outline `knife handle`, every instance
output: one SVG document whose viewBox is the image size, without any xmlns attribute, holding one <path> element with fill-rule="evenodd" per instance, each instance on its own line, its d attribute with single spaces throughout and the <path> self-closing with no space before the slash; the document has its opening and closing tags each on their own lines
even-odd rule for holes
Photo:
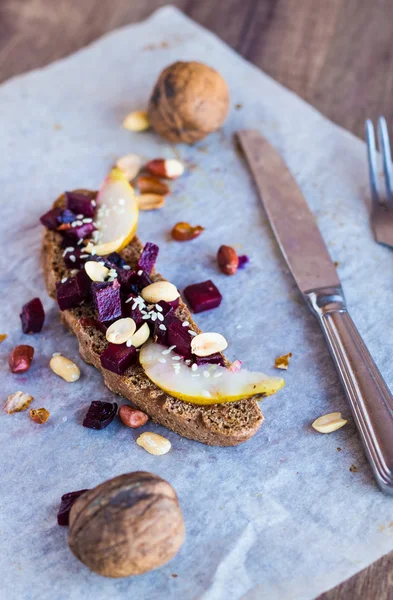
<svg viewBox="0 0 393 600">
<path fill-rule="evenodd" d="M 324 333 L 329 349 L 338 372 L 348 400 L 365 449 L 379 487 L 385 492 L 393 495 L 393 398 L 386 384 L 350 316 L 347 311 L 343 294 L 341 288 L 325 288 L 304 294 L 308 304 L 318 319 Z"/>
</svg>

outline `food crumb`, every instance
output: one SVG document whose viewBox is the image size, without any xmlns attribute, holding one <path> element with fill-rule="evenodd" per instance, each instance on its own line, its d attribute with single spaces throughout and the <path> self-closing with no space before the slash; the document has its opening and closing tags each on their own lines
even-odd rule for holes
<svg viewBox="0 0 393 600">
<path fill-rule="evenodd" d="M 342 449 L 339 447 L 337 447 L 337 451 L 341 452 Z"/>
<path fill-rule="evenodd" d="M 237 103 L 236 105 L 235 103 L 235 108 L 236 110 L 240 110 L 243 106 L 243 104 L 241 103 Z"/>
<path fill-rule="evenodd" d="M 61 130 L 62 129 L 62 125 L 58 123 L 55 123 L 54 125 L 54 129 L 57 131 Z"/>
<path fill-rule="evenodd" d="M 7 338 L 7 334 L 0 334 L 0 343 L 2 342 Z"/>
<path fill-rule="evenodd" d="M 350 468 L 349 467 L 350 472 L 357 472 L 358 470 L 358 469 L 353 463 Z"/>
<path fill-rule="evenodd" d="M 278 369 L 281 369 L 288 370 L 289 360 L 292 356 L 291 352 L 289 353 L 276 358 L 275 361 L 274 367 Z"/>
<path fill-rule="evenodd" d="M 172 573 L 172 577 L 174 578 L 177 578 L 178 576 L 178 575 L 174 573 L 173 575 Z"/>
<path fill-rule="evenodd" d="M 334 261 L 334 266 L 337 268 L 339 266 L 339 262 L 338 261 Z"/>
</svg>

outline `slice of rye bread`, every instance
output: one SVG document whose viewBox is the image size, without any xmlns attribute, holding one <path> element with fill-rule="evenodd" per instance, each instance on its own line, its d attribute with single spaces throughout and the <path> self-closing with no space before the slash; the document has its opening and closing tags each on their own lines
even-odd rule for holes
<svg viewBox="0 0 393 600">
<path fill-rule="evenodd" d="M 96 317 L 94 305 L 90 302 L 73 309 L 61 311 L 61 318 L 78 339 L 80 355 L 85 362 L 91 364 L 101 371 L 106 386 L 113 392 L 126 398 L 135 406 L 149 415 L 152 420 L 186 437 L 209 445 L 226 446 L 234 446 L 246 441 L 257 432 L 263 421 L 263 416 L 255 398 L 228 403 L 208 406 L 202 406 L 184 402 L 167 394 L 150 381 L 139 364 L 132 365 L 123 376 L 119 375 L 102 368 L 99 356 L 108 345 L 104 333 L 91 326 L 81 325 L 80 318 Z M 66 266 L 63 258 L 62 237 L 58 232 L 45 230 L 42 247 L 42 264 L 47 291 L 52 298 L 56 299 L 56 282 L 71 275 L 70 271 Z M 134 269 L 144 246 L 136 236 L 129 245 L 120 252 L 124 260 Z M 180 319 L 189 321 L 191 329 L 200 332 L 185 304 L 181 300 L 175 315 Z M 62 194 L 54 204 L 54 207 L 65 205 L 65 198 Z M 153 270 L 152 281 L 165 279 Z M 75 190 L 81 193 L 92 193 L 85 190 Z"/>
</svg>

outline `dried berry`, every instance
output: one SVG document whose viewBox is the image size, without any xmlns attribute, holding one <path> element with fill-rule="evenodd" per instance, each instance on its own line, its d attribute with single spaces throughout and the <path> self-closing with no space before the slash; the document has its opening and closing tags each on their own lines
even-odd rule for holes
<svg viewBox="0 0 393 600">
<path fill-rule="evenodd" d="M 50 417 L 50 413 L 47 409 L 43 408 L 39 408 L 37 409 L 30 409 L 30 417 L 35 423 L 42 424 L 48 421 L 49 417 Z"/>
<path fill-rule="evenodd" d="M 179 222 L 172 228 L 171 233 L 172 237 L 177 241 L 188 241 L 194 239 L 200 235 L 204 231 L 203 227 L 199 225 L 195 226 L 191 226 L 189 223 L 183 222 Z"/>
<path fill-rule="evenodd" d="M 22 373 L 28 371 L 31 365 L 32 360 L 34 355 L 34 348 L 28 345 L 19 345 L 14 348 L 11 353 L 9 357 L 9 365 L 11 372 L 16 373 Z"/>
<path fill-rule="evenodd" d="M 38 298 L 34 298 L 23 306 L 20 316 L 22 324 L 22 329 L 23 333 L 39 333 L 42 329 L 44 322 L 45 318 L 45 314 L 43 306 L 41 300 Z"/>
<path fill-rule="evenodd" d="M 215 285 L 211 280 L 207 280 L 207 281 L 191 285 L 184 289 L 184 295 L 192 310 L 197 313 L 212 309 L 218 307 L 221 303 L 223 297 Z"/>
<path fill-rule="evenodd" d="M 224 274 L 229 275 L 234 275 L 238 269 L 239 259 L 235 250 L 231 246 L 222 245 L 219 249 L 217 255 L 217 261 L 220 269 Z"/>
<path fill-rule="evenodd" d="M 70 511 L 75 501 L 85 492 L 90 491 L 87 489 L 82 490 L 76 491 L 64 494 L 61 498 L 61 503 L 58 512 L 57 517 L 58 525 L 63 526 L 69 526 L 69 517 Z"/>
<path fill-rule="evenodd" d="M 240 255 L 242 256 L 238 256 L 238 269 L 243 269 L 247 265 L 250 260 L 248 256 L 246 255 Z"/>
<path fill-rule="evenodd" d="M 149 418 L 147 414 L 128 405 L 122 405 L 119 410 L 119 416 L 124 425 L 131 428 L 135 429 L 140 427 L 146 423 Z"/>
<path fill-rule="evenodd" d="M 83 426 L 89 428 L 97 430 L 101 430 L 107 427 L 113 420 L 117 412 L 118 407 L 117 403 L 113 403 L 98 401 L 93 401 L 90 406 L 87 412 L 83 421 Z"/>
</svg>

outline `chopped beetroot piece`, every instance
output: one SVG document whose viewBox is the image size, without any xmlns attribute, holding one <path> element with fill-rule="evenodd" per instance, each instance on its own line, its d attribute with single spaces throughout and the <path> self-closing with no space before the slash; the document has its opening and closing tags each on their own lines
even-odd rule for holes
<svg viewBox="0 0 393 600">
<path fill-rule="evenodd" d="M 91 202 L 93 198 L 80 193 L 72 192 L 65 192 L 67 207 L 77 215 L 82 214 L 86 217 L 90 218 L 94 217 L 94 208 Z"/>
<path fill-rule="evenodd" d="M 99 321 L 102 322 L 110 321 L 122 317 L 122 310 L 120 290 L 120 284 L 116 279 L 112 282 L 106 282 L 102 283 L 98 282 L 93 282 L 91 286 L 93 301 L 98 313 Z"/>
<path fill-rule="evenodd" d="M 186 358 L 191 358 L 191 343 L 192 337 L 188 331 L 188 327 L 183 327 L 183 322 L 176 318 L 169 323 L 168 328 L 168 346 L 176 346 L 175 351 L 182 356 Z"/>
<path fill-rule="evenodd" d="M 84 492 L 89 491 L 87 488 L 82 490 L 76 491 L 64 494 L 61 498 L 61 503 L 58 512 L 57 517 L 58 525 L 63 526 L 69 526 L 69 517 L 70 511 L 74 503 Z"/>
<path fill-rule="evenodd" d="M 76 217 L 75 213 L 68 209 L 64 209 L 61 214 L 58 218 L 58 223 L 59 225 L 64 224 L 69 224 L 76 220 Z"/>
<path fill-rule="evenodd" d="M 239 269 L 243 269 L 250 260 L 248 256 L 246 255 L 240 255 L 242 256 L 238 256 L 238 267 Z"/>
<path fill-rule="evenodd" d="M 162 309 L 162 311 L 160 311 L 163 315 L 165 317 L 169 314 L 173 312 L 175 307 L 173 306 L 173 302 L 160 301 L 158 304 Z"/>
<path fill-rule="evenodd" d="M 153 243 L 147 242 L 145 245 L 141 255 L 138 262 L 137 270 L 141 270 L 145 271 L 150 276 L 155 265 L 159 251 L 158 246 Z"/>
<path fill-rule="evenodd" d="M 121 273 L 125 273 L 124 280 L 120 281 L 125 290 L 126 289 L 128 293 L 132 293 L 137 295 L 141 292 L 144 287 L 146 287 L 152 283 L 152 281 L 145 271 L 140 272 L 128 271 L 124 271 Z"/>
<path fill-rule="evenodd" d="M 104 402 L 100 401 L 93 401 L 90 406 L 86 414 L 82 424 L 85 427 L 97 430 L 101 430 L 107 427 L 113 420 L 117 412 L 118 407 L 117 403 Z"/>
<path fill-rule="evenodd" d="M 194 356 L 194 362 L 199 366 L 207 364 L 213 364 L 225 367 L 225 363 L 223 358 L 221 354 L 219 353 L 215 353 L 211 355 L 204 357 L 200 357 Z"/>
<path fill-rule="evenodd" d="M 84 239 L 89 238 L 95 229 L 94 223 L 83 223 L 83 224 L 75 227 L 71 227 L 65 231 L 68 238 L 75 239 Z"/>
<path fill-rule="evenodd" d="M 178 298 L 168 303 L 175 311 L 178 307 L 180 302 L 180 299 Z"/>
<path fill-rule="evenodd" d="M 91 256 L 85 251 L 84 247 L 81 248 L 76 248 L 72 251 L 66 253 L 64 257 L 64 261 L 67 268 L 72 269 L 82 269 L 84 265 L 87 260 L 91 260 Z"/>
<path fill-rule="evenodd" d="M 126 344 L 114 344 L 110 343 L 104 352 L 100 355 L 100 359 L 102 367 L 117 374 L 122 375 L 126 372 L 129 367 L 137 361 L 138 355 L 134 346 L 127 347 Z"/>
<path fill-rule="evenodd" d="M 138 304 L 135 305 L 135 300 L 137 296 L 131 293 L 123 304 L 123 309 L 122 314 L 126 317 L 130 317 L 134 320 L 137 325 L 143 323 L 143 316 L 140 309 Z"/>
<path fill-rule="evenodd" d="M 41 331 L 44 323 L 45 318 L 45 314 L 43 306 L 41 301 L 38 297 L 33 299 L 27 303 L 22 307 L 22 311 L 20 315 L 22 325 L 22 329 L 23 333 L 37 333 Z"/>
<path fill-rule="evenodd" d="M 60 310 L 64 310 L 74 308 L 80 305 L 83 301 L 89 297 L 90 293 L 91 280 L 90 280 L 85 271 L 81 271 L 74 277 L 68 278 L 65 282 L 56 282 L 56 294 L 58 303 Z"/>
<path fill-rule="evenodd" d="M 184 289 L 184 295 L 193 312 L 197 313 L 218 307 L 223 299 L 221 294 L 215 285 L 211 280 L 207 280 L 207 281 L 191 285 Z"/>
<path fill-rule="evenodd" d="M 63 209 L 59 208 L 55 208 L 50 210 L 40 217 L 40 221 L 46 228 L 50 230 L 54 230 L 58 227 L 59 223 L 58 219 L 63 214 Z"/>
<path fill-rule="evenodd" d="M 125 260 L 116 252 L 113 252 L 107 256 L 105 260 L 105 263 L 110 263 L 110 266 L 116 267 L 123 268 L 126 264 Z"/>
</svg>

